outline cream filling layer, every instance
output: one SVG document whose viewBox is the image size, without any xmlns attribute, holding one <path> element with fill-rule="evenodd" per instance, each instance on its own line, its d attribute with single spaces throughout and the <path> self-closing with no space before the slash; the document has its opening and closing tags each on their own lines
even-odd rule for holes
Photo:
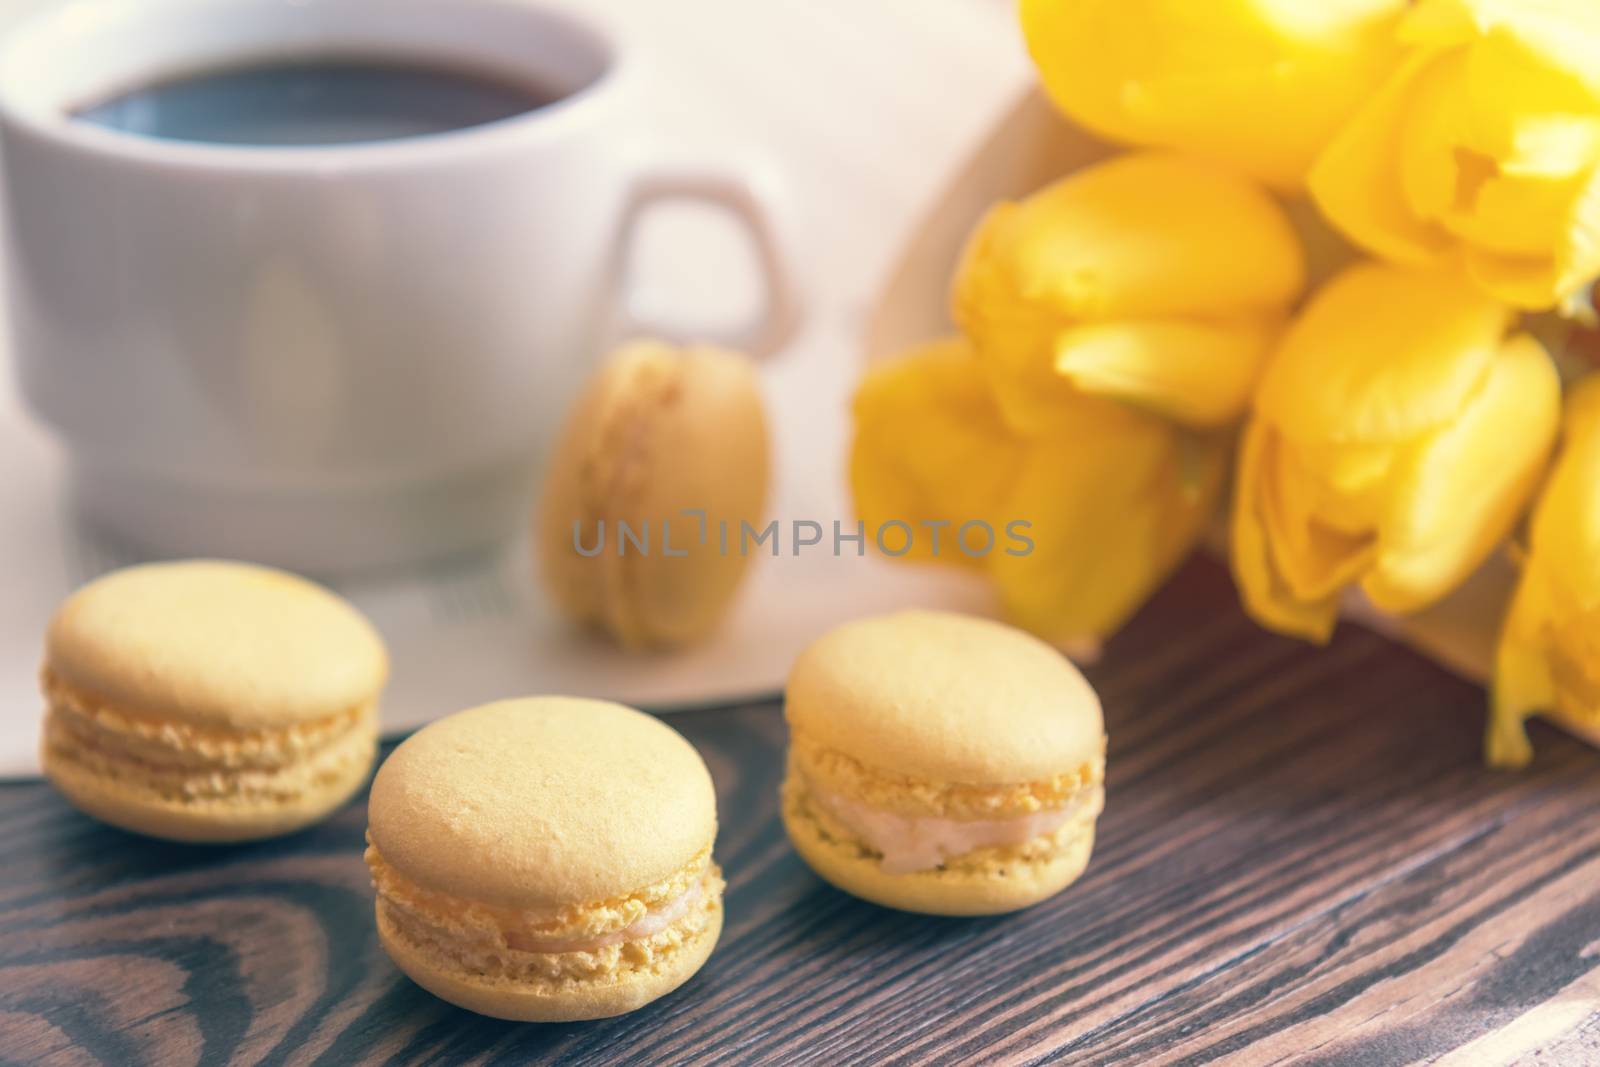
<svg viewBox="0 0 1600 1067">
<path fill-rule="evenodd" d="M 913 816 L 872 807 L 859 801 L 808 783 L 809 794 L 820 808 L 855 834 L 868 848 L 882 855 L 881 870 L 893 876 L 938 868 L 951 859 L 980 849 L 1017 846 L 1039 837 L 1050 835 L 1077 818 L 1097 816 L 1103 794 L 1100 788 L 1085 789 L 1072 797 L 1065 806 L 1005 819 L 959 820 L 934 816 Z"/>
<path fill-rule="evenodd" d="M 204 726 L 113 706 L 68 684 L 46 668 L 42 679 L 47 699 L 47 729 L 59 738 L 131 763 L 173 771 L 253 770 L 269 771 L 293 765 L 343 740 L 353 730 L 375 733 L 375 705 L 369 702 L 317 719 L 276 727 L 236 729 L 223 725 Z"/>
<path fill-rule="evenodd" d="M 651 910 L 621 929 L 593 937 L 577 939 L 559 939 L 541 938 L 516 931 L 508 931 L 505 935 L 507 946 L 515 950 L 544 954 L 560 954 L 576 952 L 595 952 L 612 945 L 651 937 L 683 918 L 705 894 L 705 879 L 701 878 L 682 893 Z"/>
<path fill-rule="evenodd" d="M 376 741 L 375 727 L 369 721 L 364 728 L 352 728 L 289 765 L 254 767 L 209 766 L 199 761 L 184 763 L 162 759 L 159 752 L 151 758 L 135 749 L 119 748 L 98 733 L 81 734 L 60 722 L 61 714 L 53 711 L 46 721 L 45 740 L 49 758 L 170 801 L 187 804 L 218 801 L 278 802 L 297 799 L 311 790 L 319 790 L 336 781 L 347 779 L 358 767 L 364 769 L 371 762 Z"/>
</svg>

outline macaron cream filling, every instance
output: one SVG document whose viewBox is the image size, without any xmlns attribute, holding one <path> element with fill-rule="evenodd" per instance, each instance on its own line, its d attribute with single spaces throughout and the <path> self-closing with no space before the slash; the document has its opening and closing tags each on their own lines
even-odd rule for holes
<svg viewBox="0 0 1600 1067">
<path fill-rule="evenodd" d="M 855 835 L 868 849 L 881 855 L 880 866 L 886 874 L 905 874 L 935 869 L 958 857 L 982 849 L 1022 846 L 1038 838 L 1049 837 L 1070 823 L 1095 818 L 1101 805 L 1101 789 L 1082 790 L 1063 807 L 998 819 L 960 819 L 927 815 L 910 815 L 878 808 L 842 794 L 812 786 L 808 794 L 819 807 Z"/>
<path fill-rule="evenodd" d="M 352 761 L 369 762 L 375 736 L 375 707 L 371 701 L 339 713 L 283 727 L 240 729 L 201 725 L 112 706 L 65 681 L 48 668 L 41 679 L 48 704 L 43 743 L 53 757 L 160 795 L 175 798 L 292 796 L 325 780 L 341 776 Z"/>
<path fill-rule="evenodd" d="M 506 941 L 509 947 L 522 951 L 545 954 L 557 954 L 575 952 L 594 952 L 609 946 L 652 937 L 680 920 L 706 895 L 706 875 L 686 890 L 666 902 L 651 909 L 622 929 L 586 938 L 552 938 L 535 936 L 514 930 L 506 932 Z"/>
<path fill-rule="evenodd" d="M 1089 831 L 1103 806 L 1103 754 L 1076 768 L 1039 781 L 1004 784 L 985 784 L 927 781 L 871 767 L 796 730 L 792 733 L 787 790 L 795 800 L 874 857 L 884 874 L 897 875 L 936 870 L 964 856 L 984 850 L 1025 848 L 1048 853 L 1059 835 L 1071 838 Z"/>
<path fill-rule="evenodd" d="M 553 980 L 591 976 L 616 963 L 646 965 L 694 937 L 719 907 L 723 884 L 720 871 L 707 852 L 673 877 L 622 898 L 596 902 L 550 915 L 493 907 L 424 888 L 396 872 L 369 838 L 366 858 L 377 892 L 380 911 L 404 936 L 453 960 L 462 970 L 487 975 L 518 971 Z"/>
</svg>

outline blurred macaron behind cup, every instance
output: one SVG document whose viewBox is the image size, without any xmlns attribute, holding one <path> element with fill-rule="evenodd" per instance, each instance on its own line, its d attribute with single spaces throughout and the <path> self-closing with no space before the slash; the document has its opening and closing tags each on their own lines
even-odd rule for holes
<svg viewBox="0 0 1600 1067">
<path fill-rule="evenodd" d="M 554 603 L 575 622 L 603 631 L 629 650 L 683 647 L 709 635 L 727 612 L 751 560 L 741 548 L 744 528 L 758 529 L 767 503 L 770 464 L 767 422 L 752 360 L 740 353 L 704 345 L 676 346 L 644 339 L 625 345 L 606 360 L 571 411 L 552 456 L 535 517 L 535 541 L 541 575 Z"/>
</svg>

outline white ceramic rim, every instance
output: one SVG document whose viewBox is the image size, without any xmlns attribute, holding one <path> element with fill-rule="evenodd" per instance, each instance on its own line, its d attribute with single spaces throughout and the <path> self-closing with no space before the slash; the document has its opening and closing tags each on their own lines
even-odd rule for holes
<svg viewBox="0 0 1600 1067">
<path fill-rule="evenodd" d="M 600 106 L 617 80 L 623 57 L 619 36 L 587 10 L 580 16 L 565 8 L 519 0 L 91 0 L 78 0 L 25 19 L 0 44 L 0 123 L 47 141 L 111 160 L 173 167 L 262 172 L 326 173 L 407 164 L 519 146 L 560 135 Z M 58 58 L 87 34 L 118 35 L 137 43 L 141 25 L 179 17 L 225 21 L 249 12 L 265 16 L 276 10 L 287 20 L 296 12 L 392 20 L 397 11 L 442 26 L 461 39 L 472 34 L 475 18 L 485 47 L 505 48 L 504 39 L 487 40 L 494 21 L 521 20 L 532 34 L 555 34 L 586 69 L 557 101 L 514 116 L 462 129 L 409 137 L 328 145 L 244 145 L 165 139 L 104 127 L 72 118 L 70 109 L 97 94 L 111 95 L 133 83 L 235 61 L 286 55 L 305 42 L 289 35 L 219 51 L 197 51 L 181 60 L 147 61 L 138 72 L 107 76 L 95 92 L 70 93 L 55 72 L 69 66 Z M 399 46 L 387 30 L 354 47 L 371 47 L 372 54 L 418 59 L 451 58 L 433 37 L 418 33 Z M 492 64 L 511 75 L 512 60 Z M 346 28 L 340 37 L 362 36 L 358 29 Z"/>
</svg>

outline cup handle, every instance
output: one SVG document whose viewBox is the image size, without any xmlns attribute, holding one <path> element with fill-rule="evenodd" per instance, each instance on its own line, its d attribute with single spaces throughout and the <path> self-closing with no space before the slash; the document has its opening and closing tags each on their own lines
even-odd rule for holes
<svg viewBox="0 0 1600 1067">
<path fill-rule="evenodd" d="M 793 337 L 803 317 L 803 306 L 794 269 L 795 258 L 774 180 L 749 164 L 711 168 L 693 167 L 648 169 L 635 178 L 624 201 L 606 285 L 610 305 L 604 323 L 609 342 L 649 335 L 678 342 L 704 341 L 736 349 L 758 358 L 775 354 Z M 763 307 L 750 321 L 730 330 L 692 331 L 687 325 L 648 321 L 635 314 L 628 303 L 628 273 L 638 226 L 653 207 L 669 201 L 695 201 L 719 208 L 740 223 L 749 237 L 764 283 Z"/>
</svg>

